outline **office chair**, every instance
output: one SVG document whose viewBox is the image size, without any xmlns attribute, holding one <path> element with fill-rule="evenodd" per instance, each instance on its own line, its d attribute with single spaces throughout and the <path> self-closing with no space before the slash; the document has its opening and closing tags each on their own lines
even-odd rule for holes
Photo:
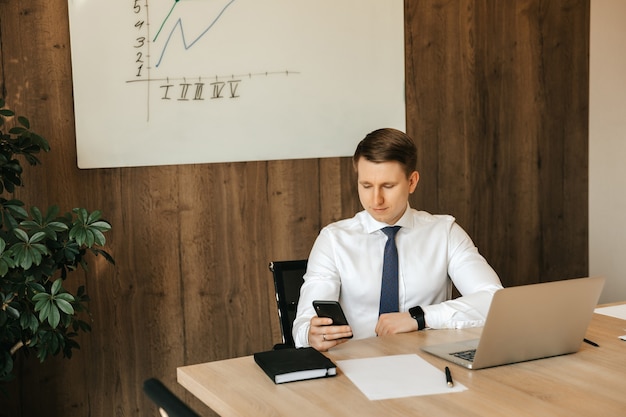
<svg viewBox="0 0 626 417">
<path fill-rule="evenodd" d="M 292 334 L 292 326 L 295 319 L 298 301 L 300 294 L 300 288 L 303 283 L 303 275 L 305 274 L 307 266 L 307 259 L 302 260 L 276 261 L 269 263 L 269 268 L 273 275 L 274 284 L 282 337 L 282 343 L 274 345 L 274 349 L 294 347 L 295 345 Z"/>
<path fill-rule="evenodd" d="M 157 406 L 162 417 L 201 417 L 191 409 L 184 403 L 159 380 L 155 378 L 150 378 L 144 382 L 143 389 L 145 393 Z"/>
</svg>

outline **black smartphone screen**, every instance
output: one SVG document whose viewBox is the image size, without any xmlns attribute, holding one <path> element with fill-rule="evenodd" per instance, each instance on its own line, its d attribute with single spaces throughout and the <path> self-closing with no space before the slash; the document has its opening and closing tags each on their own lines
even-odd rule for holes
<svg viewBox="0 0 626 417">
<path fill-rule="evenodd" d="M 333 319 L 333 325 L 349 325 L 343 311 L 340 305 L 337 301 L 325 301 L 317 300 L 312 302 L 317 315 L 320 317 L 327 317 Z"/>
</svg>

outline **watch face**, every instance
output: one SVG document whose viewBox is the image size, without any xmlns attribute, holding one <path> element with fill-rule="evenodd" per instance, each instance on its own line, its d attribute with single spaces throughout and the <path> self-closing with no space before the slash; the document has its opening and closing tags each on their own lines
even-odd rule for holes
<svg viewBox="0 0 626 417">
<path fill-rule="evenodd" d="M 421 330 L 425 328 L 424 312 L 420 306 L 417 306 L 410 309 L 409 310 L 410 315 L 417 321 L 418 325 L 418 330 Z"/>
<path fill-rule="evenodd" d="M 421 309 L 422 308 L 418 306 L 410 309 L 409 310 L 410 315 L 414 318 L 416 318 L 420 316 L 423 316 L 423 310 Z"/>
</svg>

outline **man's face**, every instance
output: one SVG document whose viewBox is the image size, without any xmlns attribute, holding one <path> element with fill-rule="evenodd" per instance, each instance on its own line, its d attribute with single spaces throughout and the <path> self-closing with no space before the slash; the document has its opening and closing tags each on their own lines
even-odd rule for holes
<svg viewBox="0 0 626 417">
<path fill-rule="evenodd" d="M 365 210 L 377 221 L 393 225 L 401 218 L 406 209 L 409 196 L 415 189 L 420 176 L 416 170 L 407 178 L 402 165 L 396 161 L 376 163 L 360 158 L 357 164 L 358 182 L 358 192 L 360 201 Z"/>
</svg>

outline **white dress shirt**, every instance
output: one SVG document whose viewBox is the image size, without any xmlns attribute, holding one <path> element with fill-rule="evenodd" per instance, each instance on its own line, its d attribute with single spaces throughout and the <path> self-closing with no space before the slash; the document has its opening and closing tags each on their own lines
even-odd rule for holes
<svg viewBox="0 0 626 417">
<path fill-rule="evenodd" d="M 413 209 L 407 206 L 407 210 L 396 225 L 403 226 L 396 235 L 399 263 L 399 309 L 401 313 L 415 306 L 422 306 L 427 324 L 429 328 L 457 328 L 482 326 L 494 292 L 503 287 L 495 272 L 480 254 L 467 233 L 457 224 L 452 216 L 431 214 Z M 364 338 L 376 336 L 375 329 L 378 319 L 384 248 L 387 238 L 380 229 L 389 225 L 376 221 L 365 210 L 350 218 L 333 223 L 323 228 L 315 242 L 310 254 L 293 327 L 293 335 L 297 347 L 308 346 L 308 331 L 311 318 L 316 315 L 312 305 L 312 300 L 339 300 L 353 332 L 354 338 Z M 450 286 L 449 276 L 463 297 L 446 301 Z"/>
</svg>

